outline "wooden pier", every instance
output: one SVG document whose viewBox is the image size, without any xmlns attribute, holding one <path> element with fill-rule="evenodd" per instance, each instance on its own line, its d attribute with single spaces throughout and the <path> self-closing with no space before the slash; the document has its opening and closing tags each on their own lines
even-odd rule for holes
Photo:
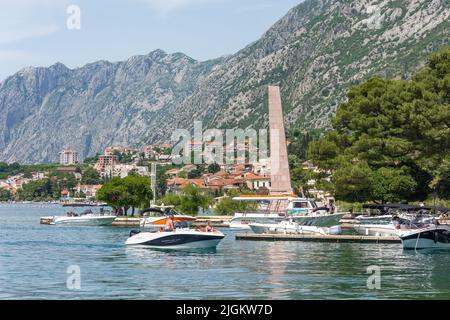
<svg viewBox="0 0 450 320">
<path fill-rule="evenodd" d="M 316 242 L 346 243 L 373 243 L 388 244 L 401 243 L 401 240 L 397 237 L 381 237 L 371 236 L 349 235 L 300 235 L 268 234 L 260 234 L 247 233 L 243 234 L 236 234 L 236 240 L 266 241 L 293 241 Z"/>
<path fill-rule="evenodd" d="M 193 222 L 193 227 L 205 227 L 209 220 L 214 228 L 223 228 L 228 227 L 228 223 L 230 218 L 226 216 L 199 216 L 195 222 Z M 126 217 L 117 217 L 113 223 L 113 226 L 118 227 L 139 227 L 140 223 L 140 218 Z"/>
</svg>

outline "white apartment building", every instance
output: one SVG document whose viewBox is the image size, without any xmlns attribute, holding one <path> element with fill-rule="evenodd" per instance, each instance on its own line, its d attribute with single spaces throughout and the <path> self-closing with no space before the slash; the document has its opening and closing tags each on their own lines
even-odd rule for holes
<svg viewBox="0 0 450 320">
<path fill-rule="evenodd" d="M 59 153 L 59 163 L 62 165 L 70 165 L 79 164 L 80 162 L 80 157 L 78 152 L 70 149 L 65 149 Z"/>
</svg>

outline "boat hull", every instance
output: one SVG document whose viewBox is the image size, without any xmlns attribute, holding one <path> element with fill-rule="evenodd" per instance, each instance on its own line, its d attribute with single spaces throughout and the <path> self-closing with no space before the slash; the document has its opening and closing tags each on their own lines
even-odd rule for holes
<svg viewBox="0 0 450 320">
<path fill-rule="evenodd" d="M 280 223 L 288 217 L 284 216 L 281 216 L 277 214 L 248 214 L 236 216 L 230 221 L 229 226 L 232 229 L 249 230 L 251 229 L 250 224 L 276 224 Z M 311 214 L 303 216 L 297 215 L 292 216 L 293 220 L 300 225 L 308 226 L 323 227 L 331 227 L 339 224 L 339 222 L 343 217 L 346 213 L 338 213 L 334 214 Z"/>
<path fill-rule="evenodd" d="M 309 226 L 305 226 L 290 222 L 275 224 L 259 224 L 257 223 L 248 225 L 255 234 L 295 234 L 300 235 L 304 234 L 308 235 L 337 235 L 342 233 L 341 226 L 323 227 Z"/>
<path fill-rule="evenodd" d="M 403 244 L 403 248 L 407 250 L 426 249 L 450 249 L 450 227 L 446 226 L 433 226 L 433 227 L 416 230 L 407 233 L 400 236 Z"/>
<path fill-rule="evenodd" d="M 220 232 L 215 232 L 211 233 L 192 231 L 177 231 L 175 232 L 158 232 L 154 233 L 148 232 L 142 232 L 132 236 L 126 241 L 126 245 L 136 245 L 145 246 L 151 248 L 169 250 L 199 249 L 215 248 L 225 236 Z"/>
<path fill-rule="evenodd" d="M 360 224 L 362 225 L 357 225 L 353 226 L 354 229 L 358 234 L 368 236 L 398 236 L 399 232 L 400 231 L 396 229 L 394 225 L 388 224 L 384 225 L 380 224 L 363 224 L 365 225 Z"/>
<path fill-rule="evenodd" d="M 90 218 L 84 217 L 57 217 L 54 219 L 52 224 L 56 225 L 73 226 L 107 226 L 112 225 L 113 221 L 117 218 L 114 216 L 102 216 L 98 217 L 88 217 Z"/>
</svg>

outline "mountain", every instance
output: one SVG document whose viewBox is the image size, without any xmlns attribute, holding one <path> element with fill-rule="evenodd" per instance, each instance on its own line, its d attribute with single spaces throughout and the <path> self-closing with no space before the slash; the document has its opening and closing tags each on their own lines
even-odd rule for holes
<svg viewBox="0 0 450 320">
<path fill-rule="evenodd" d="M 47 68 L 25 68 L 0 84 L 0 161 L 35 162 L 56 161 L 57 153 L 64 147 L 74 147 L 87 157 L 111 144 L 136 145 L 151 142 L 166 141 L 177 127 L 191 129 L 194 120 L 203 120 L 203 127 L 232 128 L 257 128 L 267 125 L 267 84 L 277 84 L 281 86 L 287 126 L 299 126 L 305 128 L 327 127 L 338 103 L 344 100 L 349 87 L 373 76 L 396 78 L 405 77 L 422 65 L 429 53 L 450 44 L 450 0 L 382 0 L 378 1 L 358 0 L 307 0 L 291 10 L 258 40 L 235 54 L 206 62 L 199 62 L 181 53 L 169 54 L 159 50 L 121 62 L 114 63 L 100 61 L 75 69 L 69 69 L 60 63 Z"/>
</svg>

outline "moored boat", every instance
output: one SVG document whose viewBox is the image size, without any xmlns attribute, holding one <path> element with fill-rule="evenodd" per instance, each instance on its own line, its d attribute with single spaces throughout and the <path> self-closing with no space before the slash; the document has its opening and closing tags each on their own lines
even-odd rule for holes
<svg viewBox="0 0 450 320">
<path fill-rule="evenodd" d="M 235 197 L 233 200 L 238 201 L 247 201 L 256 203 L 256 210 L 248 212 L 239 213 L 235 213 L 229 224 L 229 228 L 240 229 L 251 229 L 249 224 L 275 224 L 280 223 L 284 220 L 291 218 L 300 225 L 310 226 L 325 227 L 336 226 L 346 213 L 336 213 L 329 208 L 323 207 L 318 207 L 314 200 L 306 198 L 302 198 L 289 194 L 283 194 L 281 195 L 271 195 L 263 196 L 255 195 Z"/>
<path fill-rule="evenodd" d="M 225 237 L 223 233 L 219 231 L 208 232 L 186 229 L 179 229 L 169 232 L 153 232 L 131 231 L 130 236 L 126 241 L 126 245 L 139 245 L 146 246 L 151 248 L 169 250 L 201 249 L 215 248 L 224 237 Z"/>
<path fill-rule="evenodd" d="M 111 225 L 116 218 L 116 216 L 109 213 L 110 212 L 93 213 L 90 209 L 80 214 L 73 212 L 69 212 L 64 216 L 59 216 L 41 217 L 41 223 L 53 225 L 80 226 L 107 226 Z"/>
<path fill-rule="evenodd" d="M 249 225 L 252 231 L 257 234 L 296 234 L 300 235 L 304 234 L 313 235 L 338 235 L 342 233 L 341 227 L 338 225 L 330 227 L 307 226 L 291 221 L 283 221 L 277 224 L 269 224 L 253 223 Z"/>
<path fill-rule="evenodd" d="M 411 231 L 400 236 L 404 249 L 410 250 L 427 249 L 450 249 L 450 226 L 446 225 L 429 225 L 429 226 Z"/>
<path fill-rule="evenodd" d="M 399 236 L 412 230 L 418 229 L 433 223 L 436 217 L 431 213 L 433 212 L 436 214 L 449 212 L 450 209 L 444 208 L 439 208 L 401 204 L 385 204 L 381 205 L 366 205 L 363 207 L 371 211 L 376 210 L 380 213 L 376 214 L 361 215 L 356 218 L 357 222 L 353 227 L 355 231 L 362 235 L 371 236 Z"/>
</svg>

